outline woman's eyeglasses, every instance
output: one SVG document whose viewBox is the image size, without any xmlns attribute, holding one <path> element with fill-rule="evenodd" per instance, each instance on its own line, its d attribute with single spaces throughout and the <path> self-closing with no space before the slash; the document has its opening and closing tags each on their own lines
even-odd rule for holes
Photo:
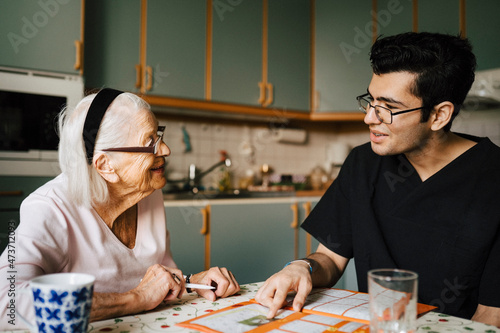
<svg viewBox="0 0 500 333">
<path fill-rule="evenodd" d="M 165 127 L 166 126 L 158 126 L 158 128 L 157 132 L 158 138 L 148 146 L 144 147 L 128 147 L 110 148 L 104 149 L 101 151 L 110 152 L 121 152 L 142 153 L 146 153 L 157 154 L 158 151 L 160 146 L 163 141 L 163 134 Z"/>
</svg>

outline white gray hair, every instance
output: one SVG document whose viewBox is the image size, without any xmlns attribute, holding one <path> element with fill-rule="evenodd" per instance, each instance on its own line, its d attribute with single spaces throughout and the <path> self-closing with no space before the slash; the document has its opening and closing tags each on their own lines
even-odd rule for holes
<svg viewBox="0 0 500 333">
<path fill-rule="evenodd" d="M 59 146 L 59 162 L 61 170 L 66 176 L 68 180 L 68 189 L 70 197 L 76 204 L 91 207 L 93 203 L 106 203 L 109 199 L 109 194 L 107 184 L 93 166 L 88 164 L 86 154 L 82 132 L 88 110 L 96 94 L 92 94 L 83 98 L 73 109 L 65 108 L 60 112 L 58 122 L 60 139 Z M 136 130 L 135 116 L 142 110 L 148 110 L 153 117 L 149 104 L 139 97 L 130 93 L 121 93 L 109 106 L 101 122 L 95 144 L 95 152 L 111 147 L 119 147 L 124 145 L 127 141 L 128 136 L 131 131 Z M 121 107 L 126 105 L 126 109 Z"/>
</svg>

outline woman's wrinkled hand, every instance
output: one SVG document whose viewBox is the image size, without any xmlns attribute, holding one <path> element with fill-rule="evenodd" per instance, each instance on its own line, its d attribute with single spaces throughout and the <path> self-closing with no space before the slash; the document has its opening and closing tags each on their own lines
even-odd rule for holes
<svg viewBox="0 0 500 333">
<path fill-rule="evenodd" d="M 193 275 L 190 282 L 199 284 L 210 285 L 216 287 L 216 290 L 194 289 L 199 295 L 211 301 L 215 301 L 217 297 L 227 297 L 232 295 L 239 291 L 240 287 L 235 278 L 233 274 L 226 268 L 213 267 L 208 270 Z"/>
<path fill-rule="evenodd" d="M 167 301 L 180 298 L 185 291 L 184 284 L 180 281 L 184 281 L 182 273 L 179 269 L 171 268 L 157 264 L 150 267 L 149 268 L 137 287 L 131 290 L 139 296 L 139 302 L 142 302 L 144 310 L 148 310 L 153 309 L 159 305 L 162 301 Z"/>
</svg>

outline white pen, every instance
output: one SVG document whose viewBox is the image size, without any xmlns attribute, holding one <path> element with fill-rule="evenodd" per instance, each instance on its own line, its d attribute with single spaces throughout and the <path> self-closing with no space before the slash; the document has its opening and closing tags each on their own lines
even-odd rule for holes
<svg viewBox="0 0 500 333">
<path fill-rule="evenodd" d="M 216 287 L 207 285 L 191 283 L 186 283 L 185 286 L 185 288 L 194 289 L 208 289 L 212 290 L 216 289 Z M 178 277 L 174 274 L 171 275 L 175 276 L 173 277 L 178 279 Z M 186 276 L 184 276 L 184 279 L 186 279 Z M 142 279 L 139 281 L 142 282 Z"/>
<path fill-rule="evenodd" d="M 210 290 L 217 289 L 213 286 L 206 285 L 200 284 L 190 283 L 186 283 L 185 286 L 186 288 L 191 289 L 212 289 Z M 188 278 L 186 277 L 188 276 L 184 275 L 184 279 Z"/>
<path fill-rule="evenodd" d="M 193 289 L 216 289 L 216 287 L 207 285 L 199 284 L 190 283 L 186 283 L 185 286 L 186 288 Z"/>
</svg>

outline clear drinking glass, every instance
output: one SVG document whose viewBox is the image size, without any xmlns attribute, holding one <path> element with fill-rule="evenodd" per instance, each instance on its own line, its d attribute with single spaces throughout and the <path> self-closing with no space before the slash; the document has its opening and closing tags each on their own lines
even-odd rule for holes
<svg viewBox="0 0 500 333">
<path fill-rule="evenodd" d="M 416 332 L 417 304 L 418 274 L 412 271 L 395 269 L 376 269 L 368 271 L 368 288 L 370 300 L 370 331 L 377 333 L 391 333 Z"/>
</svg>

